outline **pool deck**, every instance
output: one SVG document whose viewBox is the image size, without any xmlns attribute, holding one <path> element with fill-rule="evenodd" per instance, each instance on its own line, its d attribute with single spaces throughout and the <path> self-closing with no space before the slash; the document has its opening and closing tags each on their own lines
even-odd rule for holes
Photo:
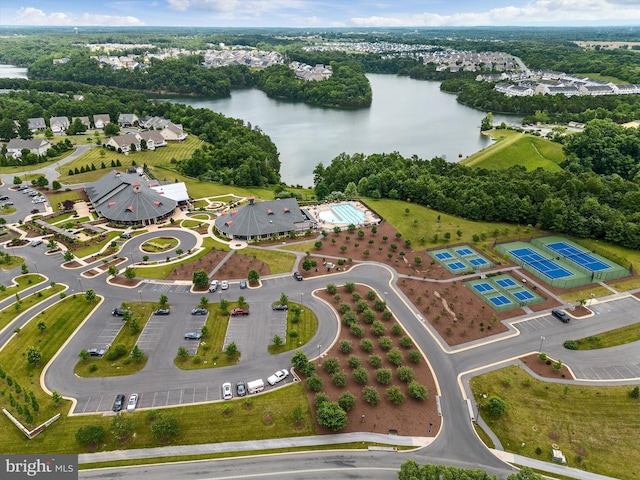
<svg viewBox="0 0 640 480">
<path fill-rule="evenodd" d="M 356 226 L 366 226 L 379 224 L 381 220 L 377 215 L 360 202 L 356 201 L 346 201 L 342 202 L 320 204 L 308 207 L 307 210 L 314 218 L 317 223 L 319 228 L 340 226 L 338 227 L 348 226 L 350 222 L 343 222 L 345 223 L 337 222 L 335 223 L 322 220 L 321 213 L 331 211 L 331 207 L 343 204 L 350 204 L 350 205 L 363 213 L 365 217 L 364 223 L 360 224 L 356 224 Z"/>
</svg>

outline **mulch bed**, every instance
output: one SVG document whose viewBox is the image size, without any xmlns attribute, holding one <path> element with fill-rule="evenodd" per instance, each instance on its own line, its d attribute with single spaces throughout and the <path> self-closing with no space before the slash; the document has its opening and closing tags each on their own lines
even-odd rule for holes
<svg viewBox="0 0 640 480">
<path fill-rule="evenodd" d="M 270 273 L 269 266 L 265 263 L 259 260 L 243 255 L 239 252 L 231 256 L 221 265 L 220 264 L 227 254 L 227 252 L 218 250 L 211 250 L 197 260 L 175 267 L 167 277 L 167 280 L 192 280 L 194 271 L 204 270 L 210 275 L 213 270 L 220 265 L 220 267 L 214 276 L 217 278 L 247 278 L 249 271 L 255 269 L 262 277 Z"/>
<path fill-rule="evenodd" d="M 542 377 L 560 379 L 566 379 L 575 380 L 567 366 L 563 365 L 559 371 L 553 370 L 553 361 L 550 365 L 540 359 L 537 354 L 531 354 L 520 358 L 520 360 L 528 366 L 533 372 Z"/>
<path fill-rule="evenodd" d="M 348 379 L 345 387 L 336 387 L 323 367 L 317 367 L 317 372 L 323 379 L 323 391 L 331 401 L 336 401 L 343 392 L 349 391 L 357 398 L 354 408 L 347 413 L 348 421 L 347 426 L 339 432 L 371 432 L 388 434 L 391 429 L 404 436 L 435 436 L 441 425 L 441 419 L 438 415 L 435 398 L 437 393 L 435 383 L 430 370 L 423 358 L 419 364 L 413 364 L 406 359 L 408 349 L 401 348 L 398 342 L 402 335 L 398 336 L 391 334 L 390 329 L 396 319 L 383 320 L 381 313 L 376 311 L 377 316 L 387 327 L 387 335 L 393 339 L 394 345 L 401 349 L 405 359 L 404 365 L 414 369 L 414 380 L 428 388 L 428 398 L 421 402 L 408 396 L 406 384 L 398 380 L 395 374 L 396 367 L 386 360 L 386 352 L 378 346 L 377 339 L 370 331 L 370 326 L 359 320 L 365 331 L 365 338 L 373 340 L 374 348 L 371 353 L 364 352 L 359 345 L 360 339 L 351 334 L 348 328 L 341 326 L 338 340 L 323 359 L 330 357 L 338 357 L 342 369 L 347 373 Z M 383 358 L 382 367 L 391 369 L 394 373 L 392 383 L 388 385 L 379 385 L 375 379 L 375 370 L 367 361 L 369 354 L 378 354 Z M 362 366 L 369 371 L 369 380 L 365 385 L 361 385 L 354 381 L 351 375 L 352 370 L 347 364 L 347 359 L 351 353 L 361 356 Z M 363 386 L 372 386 L 376 387 L 382 398 L 375 407 L 367 403 L 361 398 Z M 398 386 L 406 396 L 404 403 L 398 406 L 392 404 L 386 397 L 386 389 L 390 386 Z M 352 296 L 341 287 L 337 290 L 341 297 L 340 302 L 349 304 L 355 313 L 355 305 Z M 340 340 L 350 340 L 354 343 L 352 351 L 346 354 L 339 351 Z M 316 294 L 336 307 L 336 302 L 324 288 Z M 356 290 L 366 301 L 366 294 L 369 288 L 358 284 Z M 334 432 L 317 424 L 318 434 L 330 434 Z M 309 400 L 315 416 L 314 392 L 308 391 Z M 361 415 L 365 415 L 365 422 L 361 421 Z M 428 432 L 430 423 L 432 424 L 431 433 Z"/>
<path fill-rule="evenodd" d="M 110 282 L 114 284 L 123 286 L 128 287 L 134 287 L 142 283 L 142 280 L 136 278 L 132 279 L 128 279 L 124 277 L 117 276 L 112 278 L 111 278 Z"/>
</svg>

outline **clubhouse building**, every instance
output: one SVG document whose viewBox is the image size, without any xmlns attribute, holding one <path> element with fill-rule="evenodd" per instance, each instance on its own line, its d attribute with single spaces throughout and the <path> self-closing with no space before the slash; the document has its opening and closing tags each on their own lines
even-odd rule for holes
<svg viewBox="0 0 640 480">
<path fill-rule="evenodd" d="M 291 232 L 302 233 L 316 226 L 316 222 L 308 212 L 300 208 L 295 198 L 290 198 L 259 202 L 255 202 L 254 197 L 248 197 L 248 204 L 240 208 L 222 213 L 215 221 L 216 230 L 223 236 L 229 239 L 245 240 L 249 241 L 289 235 Z"/>
<path fill-rule="evenodd" d="M 184 183 L 180 184 L 161 185 L 155 180 L 149 181 L 139 173 L 127 173 L 114 170 L 97 181 L 86 184 L 85 191 L 93 208 L 97 214 L 111 222 L 123 225 L 147 225 L 157 223 L 171 217 L 177 206 L 186 204 L 189 199 Z"/>
</svg>

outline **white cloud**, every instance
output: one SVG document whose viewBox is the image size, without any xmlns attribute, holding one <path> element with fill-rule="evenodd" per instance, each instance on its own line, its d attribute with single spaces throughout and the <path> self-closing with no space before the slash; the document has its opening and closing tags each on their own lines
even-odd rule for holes
<svg viewBox="0 0 640 480">
<path fill-rule="evenodd" d="M 13 20 L 15 24 L 23 25 L 74 26 L 78 25 L 85 26 L 103 26 L 107 25 L 112 26 L 141 26 L 145 24 L 137 18 L 132 16 L 124 16 L 102 15 L 86 13 L 79 14 L 60 12 L 54 12 L 46 13 L 42 10 L 31 7 L 21 7 L 17 12 Z"/>
<path fill-rule="evenodd" d="M 167 0 L 167 4 L 168 3 L 170 8 L 180 11 L 183 11 L 188 9 L 190 5 L 190 0 Z"/>
<path fill-rule="evenodd" d="M 234 16 L 257 16 L 265 12 L 281 11 L 288 10 L 303 10 L 308 6 L 306 0 L 167 0 L 169 7 L 175 10 L 184 11 L 190 9 L 214 13 L 221 13 L 234 14 Z"/>
<path fill-rule="evenodd" d="M 628 23 L 640 21 L 640 6 L 637 0 L 532 0 L 524 6 L 510 6 L 492 9 L 484 12 L 471 12 L 443 15 L 425 12 L 421 14 L 360 17 L 351 18 L 349 24 L 357 26 L 471 26 L 494 25 L 517 25 L 561 23 L 566 24 L 623 22 Z"/>
</svg>

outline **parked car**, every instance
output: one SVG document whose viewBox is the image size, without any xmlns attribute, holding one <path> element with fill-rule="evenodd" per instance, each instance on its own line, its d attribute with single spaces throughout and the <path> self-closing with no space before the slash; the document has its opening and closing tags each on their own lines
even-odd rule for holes
<svg viewBox="0 0 640 480">
<path fill-rule="evenodd" d="M 132 237 L 133 236 L 129 233 L 122 233 L 120 236 L 121 238 L 126 239 L 131 239 Z"/>
<path fill-rule="evenodd" d="M 87 350 L 91 358 L 92 357 L 99 357 L 99 358 L 103 357 L 106 352 L 106 350 L 105 349 L 95 348 L 91 348 Z"/>
<path fill-rule="evenodd" d="M 267 379 L 267 382 L 272 386 L 280 382 L 286 378 L 289 374 L 288 370 L 287 369 L 283 369 L 276 372 Z"/>
<path fill-rule="evenodd" d="M 137 393 L 133 393 L 131 394 L 130 394 L 126 409 L 128 410 L 126 411 L 134 411 L 136 408 L 139 396 Z"/>
<path fill-rule="evenodd" d="M 232 388 L 231 383 L 227 382 L 225 382 L 222 386 L 222 395 L 224 400 L 228 400 L 233 398 Z"/>
<path fill-rule="evenodd" d="M 152 313 L 155 315 L 169 315 L 170 313 L 170 309 L 166 308 L 161 308 L 156 310 Z"/>
<path fill-rule="evenodd" d="M 36 247 L 42 244 L 44 242 L 40 239 L 36 239 L 31 242 L 31 247 Z"/>
<path fill-rule="evenodd" d="M 117 307 L 112 310 L 112 315 L 115 316 L 124 316 L 126 312 L 132 313 L 130 312 L 132 311 Z"/>
<path fill-rule="evenodd" d="M 44 203 L 48 200 L 44 197 L 37 197 L 32 200 L 32 203 L 36 204 L 43 203 Z"/>
<path fill-rule="evenodd" d="M 242 279 L 239 284 L 241 290 L 242 289 L 246 289 L 247 287 L 246 280 Z"/>
<path fill-rule="evenodd" d="M 298 271 L 294 272 L 293 276 L 296 280 L 300 281 L 304 280 L 303 279 L 302 275 L 298 272 L 296 272 Z"/>
<path fill-rule="evenodd" d="M 18 187 L 17 191 L 23 191 L 29 188 L 29 187 L 25 185 L 22 185 Z"/>
<path fill-rule="evenodd" d="M 288 305 L 286 304 L 274 304 L 272 307 L 273 310 L 285 311 L 288 310 Z"/>
<path fill-rule="evenodd" d="M 208 311 L 206 308 L 193 308 L 191 312 L 192 315 L 207 315 Z"/>
<path fill-rule="evenodd" d="M 236 384 L 236 392 L 237 396 L 241 397 L 245 396 L 247 392 L 245 383 L 242 381 L 238 381 Z"/>
<path fill-rule="evenodd" d="M 233 316 L 244 316 L 249 315 L 249 310 L 241 308 L 236 308 L 232 310 L 231 309 L 230 315 Z"/>
<path fill-rule="evenodd" d="M 0 197 L 0 201 L 4 201 L 9 199 L 9 197 L 5 195 L 1 196 Z"/>
<path fill-rule="evenodd" d="M 14 202 L 9 201 L 4 203 L 3 202 L 2 207 L 14 206 Z"/>
<path fill-rule="evenodd" d="M 218 280 L 212 280 L 209 287 L 209 292 L 212 293 L 216 291 L 218 286 Z"/>
<path fill-rule="evenodd" d="M 553 309 L 555 310 L 552 310 L 552 314 L 559 319 L 564 323 L 569 323 L 570 319 L 569 315 L 567 313 L 562 310 L 557 309 Z"/>
<path fill-rule="evenodd" d="M 221 283 L 221 289 L 224 290 L 228 289 L 229 285 L 228 286 L 228 281 L 224 280 Z"/>
<path fill-rule="evenodd" d="M 202 334 L 199 332 L 187 332 L 186 334 L 185 332 L 184 338 L 188 340 L 199 340 L 202 338 Z"/>
<path fill-rule="evenodd" d="M 122 394 L 117 394 L 112 409 L 114 412 L 118 412 L 122 410 L 125 400 L 125 396 Z"/>
</svg>

